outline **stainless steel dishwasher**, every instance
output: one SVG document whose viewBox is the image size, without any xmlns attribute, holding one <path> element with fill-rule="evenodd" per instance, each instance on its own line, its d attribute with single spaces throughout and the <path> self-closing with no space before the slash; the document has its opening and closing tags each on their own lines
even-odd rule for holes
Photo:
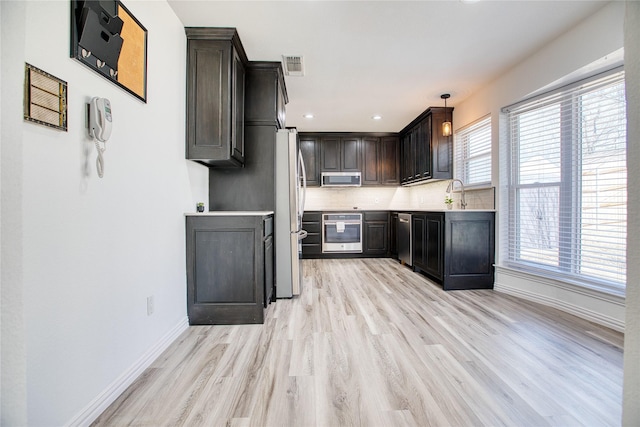
<svg viewBox="0 0 640 427">
<path fill-rule="evenodd" d="M 398 240 L 398 259 L 405 264 L 409 266 L 413 266 L 412 234 L 411 230 L 412 222 L 412 215 L 407 213 L 398 213 L 398 220 L 397 230 Z"/>
</svg>

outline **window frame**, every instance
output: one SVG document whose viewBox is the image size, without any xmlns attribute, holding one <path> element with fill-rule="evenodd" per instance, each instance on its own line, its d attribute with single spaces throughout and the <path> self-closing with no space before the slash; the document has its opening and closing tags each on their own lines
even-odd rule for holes
<svg viewBox="0 0 640 427">
<path fill-rule="evenodd" d="M 581 122 L 578 118 L 582 112 L 581 107 L 574 98 L 602 89 L 604 85 L 587 92 L 580 92 L 585 85 L 621 75 L 621 84 L 625 84 L 623 67 L 619 67 L 573 83 L 501 109 L 506 123 L 507 159 L 500 165 L 508 167 L 506 187 L 504 186 L 508 213 L 505 226 L 507 237 L 503 241 L 505 245 L 502 260 L 505 266 L 562 281 L 614 294 L 624 294 L 626 289 L 626 277 L 623 282 L 596 277 L 584 273 L 582 262 L 582 223 L 584 216 L 582 209 L 582 192 L 583 182 L 582 175 L 583 161 L 581 148 L 582 140 Z M 515 124 L 512 115 L 513 110 L 518 111 L 518 117 L 527 112 L 544 109 L 548 105 L 558 105 L 560 110 L 560 168 L 559 181 L 548 181 L 528 183 L 522 183 L 520 177 L 521 169 L 520 160 L 520 140 L 512 140 L 521 136 L 520 129 L 514 131 Z M 557 263 L 554 267 L 537 260 L 522 259 L 522 219 L 521 212 L 524 206 L 521 200 L 523 189 L 544 189 L 557 186 L 559 195 L 557 219 L 558 224 L 557 231 Z M 554 94 L 571 93 L 570 97 L 561 94 L 557 99 L 553 99 Z M 549 103 L 545 104 L 544 99 L 552 97 Z M 518 110 L 531 105 L 530 109 Z M 610 84 L 619 84 L 618 80 Z"/>
<path fill-rule="evenodd" d="M 466 189 L 477 189 L 492 188 L 492 163 L 493 159 L 492 140 L 492 122 L 491 114 L 488 114 L 455 131 L 454 136 L 454 165 L 453 178 L 460 179 L 464 184 Z M 470 182 L 468 178 L 471 175 L 470 170 L 470 161 L 480 159 L 484 157 L 488 157 L 488 164 L 489 180 L 478 182 Z M 471 156 L 468 154 L 472 151 L 470 148 L 471 144 L 470 139 L 473 134 L 486 132 L 488 127 L 489 137 L 489 147 L 488 151 L 484 151 L 478 155 Z"/>
</svg>

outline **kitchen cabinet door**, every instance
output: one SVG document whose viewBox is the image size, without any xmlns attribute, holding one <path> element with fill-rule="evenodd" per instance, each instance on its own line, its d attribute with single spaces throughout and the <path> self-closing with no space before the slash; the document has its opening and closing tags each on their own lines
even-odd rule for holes
<svg viewBox="0 0 640 427">
<path fill-rule="evenodd" d="M 384 256 L 389 252 L 388 239 L 388 222 L 375 221 L 377 222 L 366 222 L 363 224 L 364 228 L 363 251 L 364 255 L 377 255 Z"/>
<path fill-rule="evenodd" d="M 412 169 L 413 171 L 411 178 L 412 181 L 418 181 L 422 175 L 421 170 L 422 172 L 423 166 L 420 157 L 422 155 L 421 144 L 422 139 L 421 130 L 420 126 L 416 126 L 411 132 L 410 137 L 410 144 L 411 154 L 410 154 L 413 165 Z"/>
<path fill-rule="evenodd" d="M 431 177 L 434 179 L 451 179 L 453 176 L 453 136 L 445 137 L 441 135 L 442 123 L 451 117 L 452 112 L 448 109 L 440 108 L 433 111 L 431 117 L 431 123 L 432 129 L 429 130 L 431 135 Z"/>
<path fill-rule="evenodd" d="M 361 142 L 362 160 L 362 185 L 380 185 L 380 174 L 379 172 L 381 160 L 382 161 L 380 154 L 380 142 L 379 138 L 371 137 L 363 137 Z"/>
<path fill-rule="evenodd" d="M 342 138 L 340 147 L 341 153 L 341 171 L 361 171 L 360 162 L 360 138 L 355 138 L 349 137 L 347 138 Z"/>
<path fill-rule="evenodd" d="M 266 295 L 273 292 L 273 250 L 268 241 L 272 233 L 273 216 L 201 216 L 195 215 L 186 217 L 187 261 L 187 304 L 189 323 L 195 325 L 263 323 Z"/>
<path fill-rule="evenodd" d="M 392 258 L 398 259 L 398 212 L 390 212 L 389 231 L 389 252 Z"/>
<path fill-rule="evenodd" d="M 431 148 L 430 139 L 431 119 L 428 115 L 420 124 L 416 126 L 416 138 L 412 141 L 415 145 L 414 151 L 415 153 L 415 165 L 414 178 L 417 180 L 427 179 L 431 177 Z"/>
<path fill-rule="evenodd" d="M 401 183 L 405 184 L 413 181 L 413 177 L 415 168 L 413 159 L 412 144 L 412 131 L 410 130 L 402 136 L 401 143 L 402 162 L 401 173 Z"/>
<path fill-rule="evenodd" d="M 323 136 L 321 140 L 321 145 L 320 149 L 321 157 L 321 172 L 360 171 L 360 138 L 347 137 L 343 138 L 335 136 Z"/>
<path fill-rule="evenodd" d="M 425 256 L 424 270 L 438 280 L 442 280 L 444 267 L 444 214 L 435 213 L 425 215 L 425 233 L 426 231 L 425 242 L 426 247 Z"/>
<path fill-rule="evenodd" d="M 233 124 L 231 138 L 231 157 L 244 165 L 245 145 L 244 134 L 245 124 L 244 120 L 245 112 L 245 76 L 246 78 L 245 66 L 236 49 L 233 50 L 232 87 L 233 92 L 232 105 L 233 112 L 231 120 Z"/>
<path fill-rule="evenodd" d="M 341 159 L 341 142 L 339 137 L 322 137 L 320 149 L 321 159 L 321 172 L 338 172 L 342 170 Z"/>
<path fill-rule="evenodd" d="M 413 256 L 414 268 L 421 270 L 437 280 L 441 281 L 443 276 L 444 236 L 443 232 L 444 226 L 444 215 L 440 213 L 425 213 L 417 214 L 413 213 L 412 220 Z"/>
<path fill-rule="evenodd" d="M 380 139 L 379 172 L 379 183 L 382 185 L 389 185 L 396 186 L 400 184 L 399 142 L 399 137 L 383 137 Z"/>
<path fill-rule="evenodd" d="M 463 289 L 493 288 L 494 280 L 495 234 L 495 212 L 472 212 L 456 211 L 446 213 L 446 222 L 444 232 L 446 236 L 445 243 L 443 288 L 446 290 Z"/>
<path fill-rule="evenodd" d="M 300 146 L 299 146 L 305 165 L 307 185 L 311 187 L 316 186 L 320 186 L 319 155 L 320 149 L 320 138 L 312 135 L 300 134 L 299 141 Z"/>
<path fill-rule="evenodd" d="M 388 255 L 390 251 L 389 244 L 389 213 L 386 211 L 365 211 L 363 215 L 363 255 L 385 256 Z"/>
<path fill-rule="evenodd" d="M 411 232 L 413 256 L 413 264 L 414 270 L 426 268 L 426 218 L 424 214 L 420 214 L 414 213 L 412 216 Z"/>
<path fill-rule="evenodd" d="M 244 162 L 244 100 L 246 55 L 234 28 L 186 28 L 187 42 L 187 119 L 186 158 L 212 166 L 241 166 Z"/>
<path fill-rule="evenodd" d="M 269 235 L 265 240 L 264 245 L 264 269 L 263 267 L 265 288 L 264 297 L 264 307 L 266 308 L 271 302 L 275 302 L 275 298 L 274 277 L 275 279 L 274 270 L 274 262 L 275 256 L 273 242 L 274 244 L 273 235 Z"/>
<path fill-rule="evenodd" d="M 366 136 L 361 139 L 362 165 L 362 185 L 391 185 L 396 186 L 400 184 L 399 175 L 399 139 L 396 137 L 370 137 Z"/>
</svg>

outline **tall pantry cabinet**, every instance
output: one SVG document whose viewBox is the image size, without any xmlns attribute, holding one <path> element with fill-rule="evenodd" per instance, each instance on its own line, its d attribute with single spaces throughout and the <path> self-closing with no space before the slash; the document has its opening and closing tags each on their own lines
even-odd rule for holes
<svg viewBox="0 0 640 427">
<path fill-rule="evenodd" d="M 273 212 L 275 208 L 275 152 L 277 131 L 285 125 L 285 105 L 288 101 L 280 62 L 248 61 L 235 28 L 186 28 L 187 42 L 187 105 L 186 158 L 209 166 L 209 210 L 213 212 L 187 214 L 186 227 L 187 259 L 187 297 L 190 324 L 216 324 L 263 323 L 266 305 L 275 300 L 275 261 L 273 227 Z"/>
</svg>

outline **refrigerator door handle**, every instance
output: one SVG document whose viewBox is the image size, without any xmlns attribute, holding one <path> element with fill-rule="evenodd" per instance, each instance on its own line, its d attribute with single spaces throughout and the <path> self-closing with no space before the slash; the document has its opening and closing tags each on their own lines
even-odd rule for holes
<svg viewBox="0 0 640 427">
<path fill-rule="evenodd" d="M 306 230 L 302 229 L 295 234 L 298 234 L 298 240 L 302 240 L 308 236 L 308 232 Z"/>
<path fill-rule="evenodd" d="M 298 208 L 298 214 L 301 222 L 304 213 L 304 209 L 306 196 L 306 189 L 307 185 L 306 178 L 306 170 L 301 150 L 298 150 L 298 157 L 299 169 L 301 174 L 302 182 L 300 205 Z"/>
</svg>

